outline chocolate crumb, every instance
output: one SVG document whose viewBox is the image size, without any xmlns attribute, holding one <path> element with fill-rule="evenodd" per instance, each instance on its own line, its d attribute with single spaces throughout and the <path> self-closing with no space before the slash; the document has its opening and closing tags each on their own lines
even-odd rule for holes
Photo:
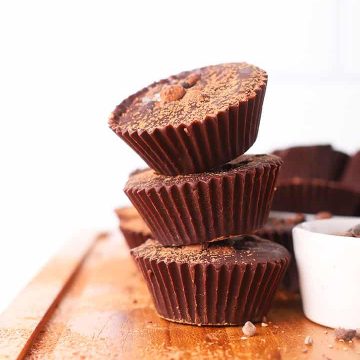
<svg viewBox="0 0 360 360">
<path fill-rule="evenodd" d="M 349 341 L 353 339 L 356 335 L 356 330 L 352 329 L 337 328 L 336 330 L 335 328 L 335 334 L 336 340 L 340 340 Z"/>
<path fill-rule="evenodd" d="M 247 321 L 242 328 L 242 330 L 245 336 L 250 336 L 248 337 L 254 336 L 256 332 L 256 328 L 254 324 L 252 322 L 248 321 Z"/>
<path fill-rule="evenodd" d="M 313 340 L 311 336 L 306 336 L 304 340 L 304 344 L 307 345 L 312 346 L 313 344 Z"/>
</svg>

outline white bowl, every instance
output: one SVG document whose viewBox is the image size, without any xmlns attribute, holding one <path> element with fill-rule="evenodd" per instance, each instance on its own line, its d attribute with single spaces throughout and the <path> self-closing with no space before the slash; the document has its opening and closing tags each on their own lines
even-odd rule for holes
<svg viewBox="0 0 360 360">
<path fill-rule="evenodd" d="M 334 234 L 342 233 L 360 222 L 360 218 L 338 218 L 332 219 L 310 221 L 297 225 L 293 230 L 294 250 L 299 274 L 300 288 L 305 316 L 316 323 L 333 328 L 342 327 L 354 329 L 360 327 L 360 238 L 340 236 Z"/>
</svg>

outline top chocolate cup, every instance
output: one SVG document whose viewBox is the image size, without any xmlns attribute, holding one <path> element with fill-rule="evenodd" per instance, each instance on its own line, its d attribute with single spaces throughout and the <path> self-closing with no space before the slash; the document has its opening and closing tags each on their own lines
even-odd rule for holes
<svg viewBox="0 0 360 360">
<path fill-rule="evenodd" d="M 229 63 L 205 67 L 191 71 L 184 72 L 152 84 L 127 98 L 112 113 L 109 120 L 109 127 L 138 153 L 152 169 L 161 174 L 170 175 L 197 173 L 204 172 L 220 166 L 246 152 L 256 140 L 257 136 L 267 81 L 267 72 L 246 63 Z"/>
</svg>

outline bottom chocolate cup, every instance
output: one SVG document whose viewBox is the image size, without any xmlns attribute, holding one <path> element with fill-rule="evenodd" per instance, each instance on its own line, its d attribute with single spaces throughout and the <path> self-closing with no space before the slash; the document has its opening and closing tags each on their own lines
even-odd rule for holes
<svg viewBox="0 0 360 360">
<path fill-rule="evenodd" d="M 284 247 L 276 243 L 253 236 L 248 236 L 210 243 L 208 248 L 204 249 L 199 245 L 176 247 L 162 247 L 157 241 L 149 240 L 139 247 L 132 249 L 131 253 L 142 272 L 154 301 L 157 311 L 162 318 L 170 321 L 201 326 L 215 326 L 240 325 L 247 321 L 258 322 L 267 314 L 276 290 L 289 264 L 290 255 Z"/>
</svg>

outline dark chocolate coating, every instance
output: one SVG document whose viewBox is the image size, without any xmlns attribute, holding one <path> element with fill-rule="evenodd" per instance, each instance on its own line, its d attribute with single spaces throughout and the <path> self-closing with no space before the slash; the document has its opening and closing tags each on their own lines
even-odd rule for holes
<svg viewBox="0 0 360 360">
<path fill-rule="evenodd" d="M 314 146 L 304 146 L 294 147 L 283 150 L 274 151 L 274 154 L 282 158 L 284 163 L 279 174 L 279 181 L 296 177 L 307 179 L 314 179 L 335 180 L 339 178 L 348 159 L 348 155 L 335 150 L 329 145 L 316 145 Z"/>
<path fill-rule="evenodd" d="M 192 246 L 165 248 L 155 241 L 149 240 L 138 248 L 133 249 L 131 253 L 142 272 L 154 301 L 155 306 L 160 316 L 168 320 L 187 324 L 212 326 L 239 325 L 247 321 L 257 322 L 262 320 L 269 310 L 274 294 L 288 265 L 290 256 L 285 248 L 275 243 L 255 237 L 246 237 L 209 244 L 208 249 L 202 249 L 199 245 Z"/>
<path fill-rule="evenodd" d="M 346 166 L 342 176 L 341 179 L 341 183 L 350 187 L 360 192 L 360 151 L 359 151 L 351 157 Z"/>
<path fill-rule="evenodd" d="M 256 90 L 266 84 L 267 78 L 265 71 L 246 63 L 229 63 L 209 66 L 181 73 L 152 84 L 124 101 L 115 109 L 111 123 L 111 127 L 119 130 L 132 132 L 137 131 L 146 131 L 150 133 L 155 130 L 170 125 L 176 126 L 189 124 L 225 110 L 228 106 L 244 101 L 256 94 Z M 173 85 L 183 87 L 184 94 L 177 100 L 165 101 L 161 97 L 163 89 Z M 184 81 L 190 74 L 197 75 L 198 79 L 192 86 L 186 85 Z"/>
<path fill-rule="evenodd" d="M 360 209 L 360 192 L 352 189 L 339 182 L 315 179 L 301 179 L 296 178 L 286 181 L 281 181 L 277 183 L 272 208 L 273 210 L 297 212 L 310 213 L 316 213 L 324 211 L 328 211 L 336 215 L 352 216 L 357 214 L 358 209 Z"/>
<path fill-rule="evenodd" d="M 161 244 L 173 246 L 204 243 L 233 236 L 251 233 L 262 226 L 266 222 L 271 205 L 278 170 L 282 162 L 278 157 L 271 155 L 243 155 L 230 163 L 213 172 L 172 177 L 157 174 L 152 170 L 145 170 L 130 177 L 125 187 L 125 192 L 142 217 L 149 227 L 153 235 Z"/>
<path fill-rule="evenodd" d="M 274 242 L 266 240 L 256 236 L 245 235 L 210 243 L 205 247 L 198 245 L 192 245 L 172 247 L 165 247 L 155 240 L 149 240 L 144 244 L 131 251 L 134 256 L 145 257 L 152 260 L 162 261 L 166 263 L 173 262 L 191 264 L 211 264 L 216 267 L 224 265 L 243 264 L 255 265 L 261 263 L 266 263 L 270 261 L 276 261 L 280 258 L 288 256 L 287 250 L 282 246 L 280 246 Z"/>
<path fill-rule="evenodd" d="M 146 225 L 139 214 L 137 219 L 136 218 L 120 222 L 120 229 L 124 236 L 125 240 L 128 245 L 130 249 L 138 246 L 144 243 L 148 239 L 152 237 L 150 230 Z"/>
<path fill-rule="evenodd" d="M 241 63 L 237 64 L 224 64 L 197 69 L 192 72 L 185 72 L 153 84 L 124 100 L 115 110 L 108 121 L 111 129 L 140 155 L 150 167 L 160 174 L 173 175 L 205 172 L 220 166 L 245 153 L 252 145 L 257 137 L 267 82 L 267 76 L 265 72 L 251 65 Z M 164 86 L 179 86 L 188 75 L 193 73 L 200 74 L 200 79 L 190 88 L 186 85 L 185 95 L 178 100 L 167 102 L 158 99 L 159 94 Z M 152 100 L 148 101 L 150 95 Z"/>
<path fill-rule="evenodd" d="M 297 214 L 292 217 L 286 219 L 282 218 L 270 218 L 267 222 L 264 227 L 256 231 L 255 234 L 260 237 L 266 239 L 273 241 L 283 246 L 288 250 L 291 255 L 291 261 L 280 286 L 283 289 L 292 292 L 299 292 L 299 281 L 293 245 L 292 228 L 306 219 L 302 216 L 299 215 L 301 214 Z"/>
<path fill-rule="evenodd" d="M 314 146 L 303 146 L 280 150 L 273 152 L 284 160 L 284 163 L 279 174 L 277 185 L 277 190 L 274 197 L 273 208 L 275 210 L 295 212 L 314 213 L 324 211 L 328 211 L 337 215 L 358 215 L 360 212 L 360 184 L 357 189 L 357 178 L 360 179 L 360 154 L 349 160 L 349 156 L 339 151 L 334 150 L 330 145 L 316 145 Z M 359 169 L 359 177 L 356 176 Z"/>
</svg>

